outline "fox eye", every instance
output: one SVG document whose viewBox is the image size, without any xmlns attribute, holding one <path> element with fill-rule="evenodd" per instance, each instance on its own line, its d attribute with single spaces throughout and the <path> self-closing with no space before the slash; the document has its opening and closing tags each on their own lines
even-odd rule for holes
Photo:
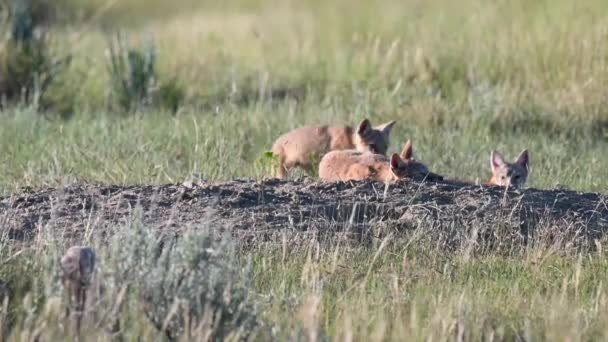
<svg viewBox="0 0 608 342">
<path fill-rule="evenodd" d="M 501 175 L 501 179 L 504 180 L 506 179 L 506 176 L 503 175 L 502 177 Z"/>
<path fill-rule="evenodd" d="M 519 179 L 521 177 L 518 175 L 516 175 L 512 178 L 515 180 Z"/>
</svg>

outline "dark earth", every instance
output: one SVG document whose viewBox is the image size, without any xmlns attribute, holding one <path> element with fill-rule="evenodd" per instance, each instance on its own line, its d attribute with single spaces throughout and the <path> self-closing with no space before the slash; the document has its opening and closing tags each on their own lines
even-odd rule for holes
<svg viewBox="0 0 608 342">
<path fill-rule="evenodd" d="M 292 181 L 270 180 L 236 180 L 222 183 L 200 182 L 196 184 L 141 185 L 121 186 L 86 184 L 73 184 L 66 187 L 24 192 L 0 198 L 0 228 L 3 237 L 16 241 L 29 241 L 42 232 L 59 232 L 65 237 L 78 239 L 88 232 L 124 225 L 138 219 L 162 232 L 177 232 L 188 227 L 228 232 L 243 242 L 278 241 L 287 234 L 302 236 L 330 236 L 335 233 L 351 233 L 355 236 L 398 236 L 418 233 L 421 238 L 458 247 L 464 242 L 489 241 L 493 249 L 498 241 L 508 241 L 526 244 L 542 239 L 565 245 L 597 246 L 608 229 L 608 196 L 600 193 L 584 193 L 566 190 L 544 190 L 532 189 L 508 191 L 498 187 L 490 187 L 447 181 L 429 183 L 411 180 L 394 184 L 385 189 L 385 184 L 372 182 L 323 183 L 305 179 Z"/>
</svg>

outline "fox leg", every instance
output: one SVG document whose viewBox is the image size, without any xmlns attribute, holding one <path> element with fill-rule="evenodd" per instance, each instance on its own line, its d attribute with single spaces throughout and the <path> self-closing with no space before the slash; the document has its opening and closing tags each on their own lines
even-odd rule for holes
<svg viewBox="0 0 608 342">
<path fill-rule="evenodd" d="M 279 157 L 277 161 L 275 158 L 276 166 L 274 169 L 274 176 L 277 178 L 282 179 L 286 178 L 288 171 L 286 164 L 286 158 L 283 150 L 279 148 L 274 147 L 273 149 L 273 153 L 275 157 Z"/>
<path fill-rule="evenodd" d="M 275 177 L 281 179 L 282 179 L 286 178 L 288 171 L 283 163 L 281 163 L 275 170 Z"/>
<path fill-rule="evenodd" d="M 305 165 L 302 165 L 301 163 L 290 161 L 282 161 L 277 170 L 277 174 L 278 178 L 282 179 L 286 178 L 290 170 L 294 169 L 292 168 L 300 167 L 305 169 Z"/>
<path fill-rule="evenodd" d="M 315 170 L 312 163 L 307 163 L 309 164 L 304 164 L 298 165 L 310 176 L 314 176 Z"/>
</svg>

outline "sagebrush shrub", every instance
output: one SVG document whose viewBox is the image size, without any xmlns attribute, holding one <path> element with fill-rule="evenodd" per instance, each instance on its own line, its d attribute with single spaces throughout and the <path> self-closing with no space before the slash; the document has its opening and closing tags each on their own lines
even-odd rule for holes
<svg viewBox="0 0 608 342">
<path fill-rule="evenodd" d="M 255 311 L 248 298 L 249 272 L 238 269 L 238 263 L 234 245 L 229 238 L 217 239 L 202 230 L 189 230 L 182 233 L 179 237 L 159 238 L 155 232 L 141 224 L 136 224 L 127 230 L 116 242 L 113 246 L 116 264 L 113 268 L 117 275 L 120 283 L 132 283 L 138 285 L 145 314 L 155 327 L 171 338 L 185 337 L 197 340 L 205 336 L 210 336 L 216 340 L 223 340 L 227 338 L 242 338 L 250 335 L 257 324 Z"/>
<path fill-rule="evenodd" d="M 169 81 L 163 82 L 159 81 L 157 73 L 157 54 L 155 46 L 151 43 L 141 47 L 129 47 L 119 34 L 109 41 L 108 70 L 110 76 L 112 101 L 122 110 L 128 112 L 134 112 L 154 105 L 176 112 L 183 99 L 184 94 L 176 78 Z"/>
<path fill-rule="evenodd" d="M 61 57 L 55 56 L 50 47 L 49 31 L 39 23 L 47 19 L 39 14 L 41 5 L 41 1 L 14 0 L 10 6 L 4 6 L 0 12 L 2 16 L 0 26 L 2 33 L 0 37 L 0 96 L 5 103 L 20 103 L 32 105 L 36 108 L 44 108 L 53 101 L 45 96 L 48 90 L 59 74 L 65 70 L 72 58 L 69 54 Z"/>
</svg>

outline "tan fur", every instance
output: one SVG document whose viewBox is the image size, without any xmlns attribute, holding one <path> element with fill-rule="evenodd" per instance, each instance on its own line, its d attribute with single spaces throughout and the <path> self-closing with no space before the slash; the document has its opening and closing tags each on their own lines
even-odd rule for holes
<svg viewBox="0 0 608 342">
<path fill-rule="evenodd" d="M 90 247 L 74 246 L 69 248 L 59 262 L 62 273 L 62 282 L 67 294 L 68 304 L 66 308 L 66 315 L 70 316 L 72 309 L 74 312 L 76 334 L 79 334 L 82 320 L 86 310 L 94 305 L 95 302 L 99 299 L 100 283 L 97 275 L 95 253 Z"/>
<path fill-rule="evenodd" d="M 509 163 L 505 162 L 503 157 L 497 151 L 492 151 L 490 161 L 491 162 L 492 178 L 484 185 L 494 185 L 519 188 L 525 184 L 529 173 L 529 158 L 527 150 L 523 150 L 514 163 Z"/>
<path fill-rule="evenodd" d="M 389 158 L 385 156 L 371 153 L 352 150 L 334 151 L 328 153 L 323 157 L 319 166 L 319 176 L 322 180 L 329 181 L 339 181 L 372 179 L 377 181 L 386 182 L 392 182 L 406 178 L 424 178 L 432 180 L 439 180 L 444 178 L 429 171 L 427 167 L 422 163 L 413 158 L 412 144 L 408 141 L 405 146 L 401 155 L 394 154 Z"/>
<path fill-rule="evenodd" d="M 312 126 L 295 129 L 279 137 L 275 142 L 272 148 L 273 154 L 278 158 L 279 164 L 276 176 L 283 179 L 293 167 L 300 167 L 308 171 L 312 170 L 312 162 L 317 158 L 322 158 L 328 151 L 343 150 L 355 150 L 363 152 L 367 151 L 384 155 L 388 147 L 390 134 L 395 120 L 373 128 L 368 119 L 364 119 L 356 129 L 349 126 Z"/>
</svg>

